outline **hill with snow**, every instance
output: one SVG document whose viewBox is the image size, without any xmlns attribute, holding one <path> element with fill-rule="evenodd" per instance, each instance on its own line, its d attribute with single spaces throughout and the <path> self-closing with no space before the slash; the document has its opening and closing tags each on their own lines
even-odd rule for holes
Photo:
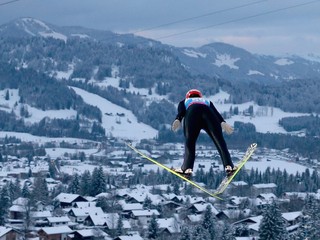
<svg viewBox="0 0 320 240">
<path fill-rule="evenodd" d="M 157 130 L 143 123 L 139 122 L 132 112 L 124 108 L 112 103 L 104 98 L 76 87 L 72 87 L 78 95 L 82 97 L 87 104 L 98 107 L 103 114 L 102 119 L 102 125 L 106 131 L 106 136 L 110 136 L 123 139 L 138 140 L 155 138 L 159 134 Z M 242 104 L 224 104 L 225 100 L 229 98 L 229 94 L 221 90 L 218 94 L 208 97 L 215 105 L 220 112 L 228 112 L 230 108 L 238 107 L 241 114 L 233 116 L 226 121 L 233 125 L 235 121 L 239 121 L 255 125 L 257 132 L 266 133 L 287 133 L 279 124 L 279 120 L 285 117 L 293 117 L 307 115 L 300 113 L 288 113 L 276 108 L 264 106 L 259 106 L 253 102 L 249 102 Z M 45 111 L 29 106 L 28 105 L 29 117 L 25 119 L 25 123 L 36 123 L 46 117 L 52 119 L 56 118 L 63 119 L 75 118 L 77 113 L 75 110 L 49 110 Z M 0 91 L 1 104 L 0 109 L 9 112 L 14 112 L 19 117 L 19 107 L 17 104 L 19 100 L 18 90 L 14 89 L 9 90 L 11 96 L 9 101 L 4 99 L 7 89 Z M 252 105 L 254 112 L 254 116 L 248 116 L 244 114 L 245 112 Z M 153 100 L 161 101 L 161 97 L 157 94 L 152 94 L 147 97 Z M 1 135 L 15 135 L 14 133 L 2 132 Z M 133 87 L 128 89 L 128 91 L 138 91 Z M 111 84 L 118 79 L 113 78 L 112 81 L 108 80 Z M 173 120 L 175 116 L 167 116 Z M 144 92 L 140 90 L 142 95 Z"/>
</svg>

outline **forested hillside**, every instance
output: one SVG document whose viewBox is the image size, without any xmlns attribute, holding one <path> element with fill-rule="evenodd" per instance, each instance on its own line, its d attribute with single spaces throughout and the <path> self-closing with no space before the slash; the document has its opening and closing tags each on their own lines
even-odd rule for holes
<svg viewBox="0 0 320 240">
<path fill-rule="evenodd" d="M 230 98 L 225 100 L 227 103 L 237 104 L 253 101 L 262 106 L 276 107 L 289 112 L 309 113 L 311 115 L 300 118 L 287 118 L 278 122 L 289 132 L 305 130 L 307 141 L 311 143 L 305 148 L 298 147 L 301 139 L 289 136 L 278 136 L 275 141 L 272 136 L 256 133 L 254 126 L 239 123 L 235 126 L 237 133 L 229 142 L 234 146 L 240 146 L 243 139 L 260 142 L 267 146 L 278 148 L 287 147 L 313 156 L 318 152 L 313 149 L 315 137 L 319 137 L 320 124 L 318 118 L 320 107 L 318 95 L 320 88 L 320 79 L 315 78 L 307 79 L 291 79 L 267 82 L 251 81 L 235 81 L 227 77 L 227 71 L 222 77 L 215 73 L 213 78 L 190 70 L 190 66 L 185 66 L 173 48 L 159 44 L 140 44 L 134 41 L 127 41 L 122 43 L 104 40 L 103 33 L 99 32 L 100 36 L 98 40 L 89 36 L 91 32 L 87 32 L 87 37 L 68 36 L 67 40 L 28 35 L 4 36 L 0 38 L 0 52 L 1 56 L 0 75 L 0 90 L 11 89 L 19 89 L 19 112 L 1 111 L 1 130 L 30 132 L 37 135 L 82 137 L 95 139 L 105 136 L 105 130 L 101 126 L 101 119 L 104 113 L 96 107 L 87 104 L 69 87 L 74 86 L 98 95 L 117 105 L 129 110 L 137 117 L 138 121 L 151 126 L 159 131 L 158 140 L 163 142 L 174 141 L 182 141 L 181 132 L 175 135 L 168 129 L 176 114 L 176 105 L 184 96 L 186 91 L 191 88 L 198 88 L 207 96 L 211 96 L 222 90 L 230 94 Z M 43 119 L 38 123 L 25 125 L 29 115 L 27 105 L 45 111 L 49 110 L 74 109 L 78 115 L 73 119 Z M 164 97 L 155 99 L 149 98 L 134 91 L 129 91 L 132 87 L 138 89 L 147 89 L 149 95 L 155 94 Z M 110 85 L 104 86 L 111 78 L 119 80 L 118 85 Z M 238 114 L 236 110 L 224 113 L 226 118 L 233 114 Z M 8 91 L 5 98 L 11 98 Z M 238 54 L 242 52 L 237 48 Z M 205 140 L 200 137 L 200 142 Z M 228 48 L 227 44 L 222 47 Z M 250 53 L 246 52 L 248 58 Z"/>
</svg>

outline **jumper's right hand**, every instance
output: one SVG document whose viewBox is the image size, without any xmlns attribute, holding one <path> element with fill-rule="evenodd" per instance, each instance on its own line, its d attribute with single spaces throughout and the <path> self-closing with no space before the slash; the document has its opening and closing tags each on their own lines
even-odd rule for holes
<svg viewBox="0 0 320 240">
<path fill-rule="evenodd" d="M 172 131 L 176 132 L 180 127 L 181 126 L 181 122 L 177 119 L 175 120 L 173 121 L 175 122 L 173 122 L 171 127 Z"/>
<path fill-rule="evenodd" d="M 222 129 L 228 134 L 232 134 L 234 130 L 230 125 L 225 122 L 222 122 L 221 125 Z"/>
</svg>

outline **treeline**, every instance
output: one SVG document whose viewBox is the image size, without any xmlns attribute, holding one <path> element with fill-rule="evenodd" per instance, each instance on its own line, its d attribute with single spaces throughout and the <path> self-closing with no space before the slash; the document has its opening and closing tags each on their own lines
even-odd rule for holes
<svg viewBox="0 0 320 240">
<path fill-rule="evenodd" d="M 285 130 L 289 132 L 300 131 L 305 131 L 307 136 L 320 136 L 320 119 L 318 115 L 314 116 L 315 115 L 312 115 L 308 116 L 292 117 L 288 117 L 282 118 L 279 122 L 279 123 Z"/>
<path fill-rule="evenodd" d="M 320 187 L 320 177 L 316 171 L 312 171 L 312 174 L 307 168 L 303 173 L 289 174 L 286 170 L 282 171 L 278 169 L 272 169 L 269 167 L 263 172 L 259 171 L 259 169 L 252 169 L 248 172 L 243 170 L 235 177 L 235 181 L 244 181 L 251 186 L 254 184 L 271 183 L 275 183 L 277 186 L 275 194 L 280 198 L 286 192 L 311 192 L 315 193 Z M 128 186 L 132 186 L 138 184 L 142 184 L 154 186 L 162 184 L 172 184 L 172 188 L 168 187 L 167 193 L 174 193 L 178 195 L 182 193 L 179 187 L 184 182 L 178 179 L 173 175 L 165 171 L 158 171 L 156 172 L 152 170 L 145 172 L 137 169 L 129 181 Z M 216 171 L 211 167 L 208 171 L 204 171 L 203 168 L 199 168 L 194 174 L 193 179 L 194 181 L 203 183 L 210 189 L 216 189 L 219 185 L 226 174 L 220 171 Z M 194 194 L 194 187 L 186 185 L 184 194 Z"/>
<path fill-rule="evenodd" d="M 0 130 L 3 131 L 24 132 L 39 136 L 54 137 L 69 137 L 89 139 L 96 140 L 100 140 L 104 139 L 105 134 L 105 130 L 100 123 L 96 122 L 92 123 L 88 121 L 86 122 L 85 126 L 83 126 L 85 122 L 83 120 L 75 119 L 57 119 L 43 118 L 39 123 L 29 124 L 25 124 L 23 119 L 17 119 L 14 113 L 0 110 Z"/>
<path fill-rule="evenodd" d="M 228 92 L 232 95 L 231 102 L 234 103 L 241 103 L 251 101 L 255 101 L 258 105 L 263 106 L 271 106 L 276 107 L 288 112 L 314 113 L 319 114 L 320 112 L 320 107 L 318 94 L 320 90 L 320 78 L 316 79 L 294 79 L 289 81 L 281 82 L 270 85 L 264 85 L 257 83 L 235 83 L 228 88 Z"/>
<path fill-rule="evenodd" d="M 291 152 L 300 154 L 305 157 L 312 159 L 318 159 L 320 154 L 320 149 L 318 146 L 320 140 L 316 137 L 307 135 L 309 136 L 302 137 L 285 134 L 269 133 L 260 133 L 256 132 L 255 126 L 250 123 L 235 122 L 234 125 L 235 132 L 231 135 L 224 135 L 229 149 L 241 149 L 245 150 L 251 143 L 257 143 L 259 147 L 264 148 L 275 149 L 280 150 L 287 149 Z M 162 143 L 172 142 L 172 143 L 184 141 L 183 132 L 180 130 L 175 133 L 169 128 L 164 126 L 165 127 L 160 128 L 159 133 L 156 140 Z M 200 133 L 197 143 L 213 145 L 212 141 L 205 133 Z"/>
<path fill-rule="evenodd" d="M 14 65 L 1 62 L 0 67 L 0 90 L 7 89 L 18 89 L 20 98 L 16 105 L 21 104 L 21 111 L 23 112 L 23 116 L 28 117 L 27 109 L 22 104 L 27 104 L 33 107 L 43 110 L 50 110 L 73 109 L 77 110 L 79 114 L 91 119 L 95 119 L 100 122 L 102 117 L 101 111 L 97 107 L 86 104 L 80 96 L 79 96 L 63 82 L 57 81 L 53 78 L 47 76 L 47 75 L 39 73 L 31 69 L 15 69 Z M 11 95 L 9 90 L 7 90 L 5 96 L 6 101 L 10 100 Z"/>
</svg>

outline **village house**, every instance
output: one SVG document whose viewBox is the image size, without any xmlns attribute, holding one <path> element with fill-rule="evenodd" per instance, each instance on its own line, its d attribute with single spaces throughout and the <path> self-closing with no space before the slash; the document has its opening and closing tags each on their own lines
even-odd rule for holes
<svg viewBox="0 0 320 240">
<path fill-rule="evenodd" d="M 168 194 L 162 194 L 163 197 L 168 201 L 172 201 L 178 203 L 182 203 L 183 199 L 182 198 L 177 196 L 176 194 L 172 193 Z"/>
<path fill-rule="evenodd" d="M 68 226 L 68 225 L 71 221 L 68 216 L 63 216 L 59 217 L 48 217 L 46 218 L 47 226 L 51 227 L 64 226 Z"/>
<path fill-rule="evenodd" d="M 101 207 L 90 207 L 86 208 L 71 208 L 67 213 L 71 221 L 78 223 L 83 223 L 85 220 L 90 214 L 97 215 L 103 214 L 103 211 Z"/>
<path fill-rule="evenodd" d="M 20 217 L 23 217 L 23 213 L 25 213 L 28 208 L 29 200 L 28 198 L 24 198 L 20 197 L 16 199 L 12 202 L 12 205 L 10 209 L 9 210 L 9 217 L 13 219 L 20 219 Z"/>
<path fill-rule="evenodd" d="M 211 208 L 212 214 L 216 216 L 219 212 L 211 203 L 196 203 L 194 204 L 188 208 L 189 211 L 194 214 L 200 214 L 204 212 L 205 212 L 206 209 L 209 205 Z"/>
<path fill-rule="evenodd" d="M 131 211 L 134 210 L 143 210 L 143 205 L 140 203 L 133 203 L 119 202 L 121 206 L 122 210 L 121 215 L 126 218 L 129 218 L 130 216 Z"/>
<path fill-rule="evenodd" d="M 71 208 L 73 203 L 78 202 L 87 202 L 87 199 L 77 194 L 64 193 L 60 193 L 59 195 L 55 197 L 55 200 L 58 200 L 60 203 L 61 208 Z"/>
<path fill-rule="evenodd" d="M 236 226 L 240 224 L 247 225 L 249 230 L 249 236 L 258 236 L 260 223 L 263 217 L 262 215 L 258 215 L 260 216 L 251 217 L 243 219 L 232 224 Z M 297 229 L 299 220 L 302 216 L 302 212 L 300 211 L 296 211 L 298 212 L 290 212 L 282 213 L 282 217 L 285 222 L 285 226 L 286 226 L 288 232 L 291 233 L 295 231 Z"/>
<path fill-rule="evenodd" d="M 86 226 L 102 227 L 107 230 L 112 230 L 117 228 L 119 217 L 120 217 L 118 213 L 105 213 L 101 214 L 91 214 L 85 219 L 84 224 Z M 131 227 L 130 221 L 122 219 L 123 229 L 130 229 Z"/>
<path fill-rule="evenodd" d="M 52 216 L 52 213 L 49 211 L 31 211 L 30 213 L 30 217 L 32 221 L 35 225 L 36 226 L 40 226 L 38 227 L 45 226 L 47 223 L 46 218 L 47 220 L 47 218 Z"/>
<path fill-rule="evenodd" d="M 266 184 L 253 184 L 252 187 L 253 194 L 257 196 L 257 195 L 265 193 L 275 193 L 276 191 L 277 185 L 274 183 L 268 183 Z"/>
<path fill-rule="evenodd" d="M 22 237 L 21 234 L 12 228 L 1 226 L 0 227 L 0 240 L 17 240 L 21 238 Z"/>
<path fill-rule="evenodd" d="M 69 239 L 68 236 L 69 234 L 73 232 L 74 231 L 67 226 L 59 226 L 57 227 L 46 227 L 42 228 L 38 231 L 39 237 L 40 240 L 65 240 Z"/>
<path fill-rule="evenodd" d="M 157 221 L 160 231 L 160 236 L 163 238 L 167 237 L 165 236 L 170 236 L 178 233 L 181 231 L 181 227 L 179 223 L 177 222 L 175 218 L 171 217 L 172 218 L 161 218 L 157 219 Z"/>
<path fill-rule="evenodd" d="M 248 183 L 244 181 L 232 181 L 229 185 L 225 192 L 233 195 L 240 196 L 248 196 L 248 195 L 250 192 L 250 187 Z"/>
<path fill-rule="evenodd" d="M 73 240 L 112 240 L 112 238 L 106 233 L 100 229 L 99 228 L 96 228 L 92 229 L 88 229 L 78 230 L 73 233 Z"/>
<path fill-rule="evenodd" d="M 122 235 L 120 236 L 119 236 L 113 239 L 116 240 L 145 240 L 139 235 Z"/>
<path fill-rule="evenodd" d="M 187 215 L 185 219 L 183 220 L 188 224 L 194 225 L 200 223 L 202 221 L 203 217 L 201 214 L 199 214 L 193 213 L 195 214 L 191 214 Z"/>
<path fill-rule="evenodd" d="M 162 208 L 166 211 L 174 211 L 180 206 L 182 205 L 173 201 L 166 201 L 164 202 L 163 202 L 160 204 Z"/>
<path fill-rule="evenodd" d="M 153 209 L 148 209 L 150 210 L 133 210 L 131 213 L 131 218 L 137 220 L 143 224 L 147 225 L 149 222 L 153 214 L 157 217 L 161 215 L 160 214 L 157 210 Z"/>
</svg>

